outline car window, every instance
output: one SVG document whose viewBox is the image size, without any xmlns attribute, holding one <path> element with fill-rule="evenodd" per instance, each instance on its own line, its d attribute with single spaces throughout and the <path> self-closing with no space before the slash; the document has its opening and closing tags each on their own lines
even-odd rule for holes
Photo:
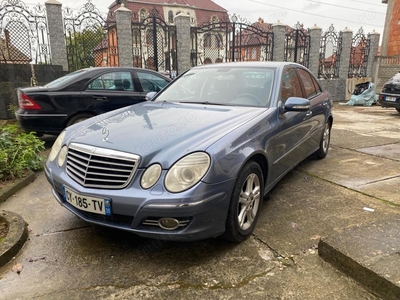
<svg viewBox="0 0 400 300">
<path fill-rule="evenodd" d="M 303 86 L 305 90 L 305 98 L 309 99 L 318 94 L 318 92 L 316 89 L 312 80 L 312 75 L 311 77 L 310 73 L 303 69 L 298 68 L 297 70 L 303 84 Z"/>
<path fill-rule="evenodd" d="M 131 72 L 108 72 L 110 73 L 103 74 L 97 77 L 88 84 L 87 90 L 108 90 L 129 91 L 134 91 L 134 86 L 132 81 Z"/>
<path fill-rule="evenodd" d="M 82 69 L 84 70 L 79 70 L 58 78 L 55 80 L 46 84 L 45 86 L 51 88 L 57 88 L 64 84 L 76 80 L 74 79 L 87 71 L 86 69 Z M 80 88 L 82 87 L 81 85 Z"/>
<path fill-rule="evenodd" d="M 250 106 L 269 107 L 274 83 L 275 71 L 273 68 L 242 67 L 238 68 L 226 67 L 220 65 L 215 67 L 192 69 L 178 78 L 155 99 L 155 101 L 180 102 L 189 103 L 203 103 L 219 105 Z"/>
<path fill-rule="evenodd" d="M 283 73 L 281 89 L 280 94 L 280 100 L 284 104 L 289 97 L 303 97 L 303 96 L 300 83 L 297 75 L 294 68 L 287 68 L 289 69 L 285 69 Z"/>
<path fill-rule="evenodd" d="M 157 92 L 164 88 L 169 82 L 165 79 L 163 77 L 152 74 L 145 72 L 137 72 L 137 76 L 144 92 Z"/>
</svg>

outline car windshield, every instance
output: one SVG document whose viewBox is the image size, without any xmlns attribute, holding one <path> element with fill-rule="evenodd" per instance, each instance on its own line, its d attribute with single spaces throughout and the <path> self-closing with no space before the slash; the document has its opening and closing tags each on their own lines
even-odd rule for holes
<svg viewBox="0 0 400 300">
<path fill-rule="evenodd" d="M 164 101 L 168 102 L 191 103 L 223 105 L 257 106 L 264 107 L 268 107 L 270 102 L 273 84 L 274 84 L 274 68 L 235 67 L 237 68 L 218 66 L 201 68 L 189 70 L 187 73 L 175 80 L 176 81 L 155 98 L 156 102 Z"/>
<path fill-rule="evenodd" d="M 79 70 L 77 71 L 76 71 L 61 77 L 51 82 L 46 84 L 45 86 L 51 88 L 57 88 L 66 82 L 73 79 L 81 74 L 87 70 Z"/>
</svg>

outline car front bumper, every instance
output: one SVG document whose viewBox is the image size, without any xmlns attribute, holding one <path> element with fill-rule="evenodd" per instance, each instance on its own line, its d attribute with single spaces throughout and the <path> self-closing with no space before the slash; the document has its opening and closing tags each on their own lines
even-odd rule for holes
<svg viewBox="0 0 400 300">
<path fill-rule="evenodd" d="M 46 167 L 45 174 L 52 187 L 53 195 L 59 203 L 80 218 L 88 222 L 100 225 L 132 232 L 140 236 L 155 239 L 177 241 L 190 241 L 219 236 L 225 231 L 225 224 L 232 191 L 235 179 L 216 184 L 208 184 L 201 182 L 188 191 L 177 194 L 172 194 L 159 186 L 149 190 L 144 190 L 134 184 L 134 179 L 131 185 L 121 190 L 104 190 L 83 188 L 64 173 L 54 174 Z M 107 216 L 86 212 L 76 208 L 66 201 L 63 192 L 64 184 L 84 195 L 91 195 L 111 199 L 113 215 Z M 170 231 L 158 225 L 162 218 L 172 218 L 178 221 L 183 225 L 176 229 Z"/>
</svg>

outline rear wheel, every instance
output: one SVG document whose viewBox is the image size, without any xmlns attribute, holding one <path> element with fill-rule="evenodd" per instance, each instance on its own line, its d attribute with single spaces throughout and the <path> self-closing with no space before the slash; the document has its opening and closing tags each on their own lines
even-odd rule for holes
<svg viewBox="0 0 400 300">
<path fill-rule="evenodd" d="M 240 242 L 246 239 L 253 231 L 257 222 L 262 203 L 264 186 L 262 171 L 259 165 L 255 161 L 250 161 L 240 172 L 234 187 L 228 212 L 226 223 L 226 230 L 222 237 L 228 240 L 236 242 Z"/>
<path fill-rule="evenodd" d="M 92 117 L 93 117 L 93 115 L 88 113 L 80 113 L 82 114 L 78 114 L 70 118 L 68 122 L 67 121 L 67 127 L 80 122 Z"/>
<path fill-rule="evenodd" d="M 323 134 L 320 141 L 319 148 L 315 153 L 318 159 L 319 158 L 320 159 L 325 158 L 328 153 L 330 143 L 331 129 L 331 122 L 329 121 L 327 121 L 325 125 Z"/>
</svg>

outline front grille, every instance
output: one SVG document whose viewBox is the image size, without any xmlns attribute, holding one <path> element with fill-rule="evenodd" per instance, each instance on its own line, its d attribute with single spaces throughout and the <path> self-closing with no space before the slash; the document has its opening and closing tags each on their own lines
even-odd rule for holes
<svg viewBox="0 0 400 300">
<path fill-rule="evenodd" d="M 134 175 L 140 160 L 138 155 L 108 149 L 89 146 L 80 144 L 73 143 L 68 147 L 67 164 L 67 173 L 71 178 L 84 187 L 108 189 L 120 189 L 128 185 Z"/>
</svg>

